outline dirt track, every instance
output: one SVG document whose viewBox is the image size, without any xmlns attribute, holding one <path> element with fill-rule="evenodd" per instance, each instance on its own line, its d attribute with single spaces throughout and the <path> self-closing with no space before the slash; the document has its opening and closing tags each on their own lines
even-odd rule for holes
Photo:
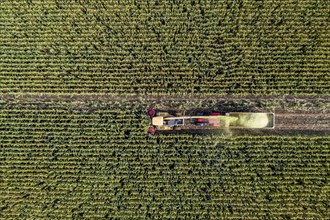
<svg viewBox="0 0 330 220">
<path fill-rule="evenodd" d="M 330 114 L 315 114 L 311 113 L 307 114 L 283 113 L 277 113 L 275 121 L 276 126 L 273 132 L 265 132 L 268 133 L 280 135 L 330 135 Z"/>
<path fill-rule="evenodd" d="M 276 126 L 273 132 L 265 132 L 267 133 L 281 135 L 330 135 L 330 114 L 315 114 L 311 113 L 307 114 L 293 113 L 277 113 L 275 118 L 275 122 Z"/>
<path fill-rule="evenodd" d="M 283 113 L 279 113 L 281 114 L 276 114 L 276 129 L 295 129 L 304 130 L 308 129 L 315 130 L 330 130 L 330 114 L 305 114 Z"/>
<path fill-rule="evenodd" d="M 83 102 L 92 101 L 99 101 L 103 102 L 112 101 L 125 101 L 140 100 L 145 102 L 164 103 L 170 101 L 185 101 L 189 100 L 193 102 L 209 100 L 215 100 L 221 105 L 223 101 L 235 101 L 248 100 L 255 104 L 257 101 L 270 100 L 275 101 L 273 100 L 285 101 L 287 106 L 278 107 L 273 111 L 276 115 L 275 125 L 275 129 L 231 129 L 233 134 L 246 135 L 326 135 L 330 135 L 330 110 L 326 107 L 321 110 L 317 106 L 313 107 L 306 111 L 302 109 L 296 108 L 293 110 L 286 107 L 293 103 L 299 101 L 306 102 L 312 106 L 315 106 L 314 100 L 319 100 L 326 104 L 325 106 L 330 106 L 330 97 L 278 97 L 202 97 L 194 96 L 196 97 L 158 96 L 113 96 L 106 94 L 35 94 L 4 94 L 0 96 L 0 101 L 9 102 L 46 102 L 69 101 L 79 101 Z M 201 133 L 205 134 L 205 131 L 198 132 L 198 129 L 192 129 L 190 133 Z M 231 107 L 237 110 L 240 106 Z M 165 103 L 165 107 L 172 108 Z M 225 112 L 234 110 L 229 108 Z M 257 109 L 257 111 L 264 111 L 264 109 Z M 255 105 L 250 107 L 254 109 Z M 244 111 L 244 107 L 243 109 L 239 111 Z"/>
</svg>

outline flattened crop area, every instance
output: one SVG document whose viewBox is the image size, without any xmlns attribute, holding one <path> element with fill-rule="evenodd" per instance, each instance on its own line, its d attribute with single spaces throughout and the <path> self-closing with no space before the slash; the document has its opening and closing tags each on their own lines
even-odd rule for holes
<svg viewBox="0 0 330 220">
<path fill-rule="evenodd" d="M 210 135 L 204 136 L 185 134 L 146 136 L 144 130 L 148 123 L 145 113 L 146 105 L 136 101 L 127 102 L 98 102 L 74 103 L 70 102 L 48 103 L 21 103 L 1 104 L 0 113 L 0 217 L 54 219 L 77 218 L 116 218 L 135 219 L 158 218 L 181 219 L 278 218 L 310 218 L 321 219 L 327 216 L 330 191 L 329 176 L 330 140 L 329 136 L 268 136 L 253 137 L 241 136 L 230 137 Z"/>
<path fill-rule="evenodd" d="M 186 94 L 231 95 L 329 95 L 329 79 L 330 59 L 329 40 L 330 36 L 329 11 L 329 4 L 327 0 L 311 1 L 277 1 L 252 1 L 248 0 L 236 1 L 212 1 L 208 0 L 174 1 L 109 1 L 103 0 L 81 1 L 16 1 L 2 0 L 0 6 L 0 92 L 65 93 L 153 94 L 180 95 Z"/>
</svg>

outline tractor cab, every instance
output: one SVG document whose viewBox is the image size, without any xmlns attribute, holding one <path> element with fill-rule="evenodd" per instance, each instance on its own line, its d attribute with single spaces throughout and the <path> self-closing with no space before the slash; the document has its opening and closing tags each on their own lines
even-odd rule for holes
<svg viewBox="0 0 330 220">
<path fill-rule="evenodd" d="M 164 125 L 167 126 L 173 127 L 176 126 L 183 126 L 184 124 L 184 120 L 182 119 L 174 119 L 176 120 L 172 120 L 164 121 Z"/>
</svg>

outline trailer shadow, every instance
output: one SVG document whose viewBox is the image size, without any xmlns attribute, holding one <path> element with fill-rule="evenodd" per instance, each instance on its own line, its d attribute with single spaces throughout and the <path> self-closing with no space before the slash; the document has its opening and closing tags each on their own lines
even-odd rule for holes
<svg viewBox="0 0 330 220">
<path fill-rule="evenodd" d="M 256 112 L 260 107 L 260 103 L 256 101 L 246 100 L 204 100 L 196 103 L 187 102 L 183 104 L 179 105 L 176 103 L 172 103 L 167 105 L 157 106 L 153 107 L 159 111 L 168 112 L 172 114 L 179 112 L 179 113 L 187 115 L 191 115 L 197 112 L 203 112 L 207 113 L 216 112 L 224 113 L 231 112 Z"/>
<path fill-rule="evenodd" d="M 257 112 L 255 103 L 252 103 L 248 101 L 243 100 L 239 102 L 235 101 L 231 101 L 221 100 L 223 101 L 218 101 L 214 103 L 204 104 L 207 106 L 197 107 L 193 107 L 190 109 L 186 111 L 191 114 L 198 112 L 207 112 L 205 113 L 219 112 L 223 114 L 230 112 Z"/>
<path fill-rule="evenodd" d="M 195 115 L 200 112 L 204 112 L 207 116 L 213 112 L 218 112 L 224 115 L 225 113 L 232 112 L 257 112 L 257 109 L 255 103 L 252 103 L 244 100 L 239 102 L 235 101 L 227 101 L 223 100 L 225 101 L 218 101 L 214 103 L 207 103 L 207 102 L 198 107 L 190 107 L 187 109 L 178 111 L 177 108 L 172 107 L 168 108 L 165 108 L 157 109 L 157 112 L 167 112 L 172 115 L 176 115 L 174 114 L 179 113 L 182 115 Z"/>
</svg>

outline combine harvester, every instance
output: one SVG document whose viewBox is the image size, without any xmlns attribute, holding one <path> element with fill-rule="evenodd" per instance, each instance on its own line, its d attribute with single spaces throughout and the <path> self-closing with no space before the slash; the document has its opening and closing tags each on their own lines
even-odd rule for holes
<svg viewBox="0 0 330 220">
<path fill-rule="evenodd" d="M 172 130 L 191 129 L 199 129 L 202 127 L 203 129 L 228 128 L 270 129 L 275 128 L 275 113 L 265 113 L 243 112 L 231 112 L 223 114 L 222 115 L 218 112 L 214 112 L 209 115 L 201 112 L 196 114 L 195 116 L 185 116 L 178 113 L 172 115 L 167 112 L 158 112 L 154 109 L 150 108 L 147 113 L 150 118 L 150 125 L 148 131 L 149 134 L 154 134 L 158 131 Z"/>
</svg>

